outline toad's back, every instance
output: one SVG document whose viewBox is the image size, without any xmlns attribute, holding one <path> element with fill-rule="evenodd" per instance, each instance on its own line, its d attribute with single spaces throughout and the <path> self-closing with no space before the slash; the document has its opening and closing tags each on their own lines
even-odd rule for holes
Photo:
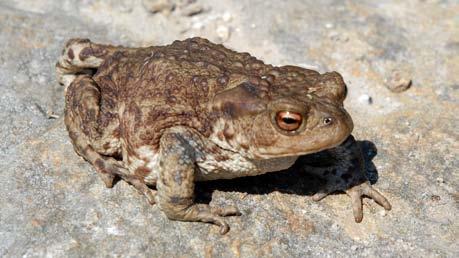
<svg viewBox="0 0 459 258">
<path fill-rule="evenodd" d="M 211 132 L 212 114 L 208 109 L 208 103 L 214 95 L 232 85 L 249 80 L 261 87 L 268 87 L 269 83 L 263 80 L 260 84 L 260 75 L 274 68 L 245 53 L 239 53 L 201 38 L 194 38 L 181 41 L 175 41 L 172 45 L 132 49 L 126 48 L 119 48 L 106 58 L 97 71 L 94 77 L 99 86 L 103 100 L 101 104 L 102 112 L 106 116 L 119 115 L 122 138 L 127 139 L 129 145 L 135 148 L 145 145 L 149 145 L 156 149 L 158 145 L 162 130 L 177 125 L 183 125 L 195 129 L 207 137 Z"/>
</svg>

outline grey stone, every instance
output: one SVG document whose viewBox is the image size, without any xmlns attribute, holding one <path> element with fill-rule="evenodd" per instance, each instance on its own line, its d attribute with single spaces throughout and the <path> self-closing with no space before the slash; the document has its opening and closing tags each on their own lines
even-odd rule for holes
<svg viewBox="0 0 459 258">
<path fill-rule="evenodd" d="M 205 1 L 197 1 L 210 10 L 190 17 L 173 12 L 166 16 L 161 13 L 152 14 L 143 7 L 141 1 L 87 1 L 3 0 L 0 7 L 0 257 L 150 256 L 157 257 L 303 257 L 307 256 L 458 257 L 459 143 L 458 87 L 459 83 L 459 22 L 457 18 L 458 1 L 299 1 Z M 318 185 L 314 178 L 294 171 L 274 173 L 258 177 L 198 184 L 198 199 L 216 206 L 226 204 L 237 205 L 243 213 L 242 217 L 227 218 L 232 228 L 226 236 L 219 236 L 217 227 L 201 223 L 172 222 L 127 184 L 121 181 L 112 189 L 106 189 L 91 167 L 74 153 L 62 120 L 63 104 L 63 90 L 54 79 L 54 65 L 65 41 L 73 37 L 87 37 L 95 41 L 134 46 L 169 43 L 175 39 L 198 35 L 214 40 L 219 39 L 212 24 L 225 12 L 231 13 L 232 19 L 225 20 L 225 27 L 234 28 L 225 45 L 240 51 L 247 51 L 269 63 L 280 64 L 300 64 L 317 68 L 322 72 L 332 70 L 342 73 L 350 90 L 345 104 L 355 121 L 355 137 L 360 140 L 370 162 L 367 166 L 369 178 L 391 201 L 394 209 L 386 213 L 371 201 L 366 202 L 363 222 L 355 225 L 348 197 L 343 194 L 333 195 L 316 204 L 310 197 Z M 393 70 L 406 71 L 413 85 L 403 93 L 394 94 L 383 86 Z M 364 93 L 372 97 L 372 105 L 357 101 Z M 197 30 L 190 25 L 197 21 L 203 24 Z M 50 112 L 61 116 L 56 119 L 48 119 Z"/>
</svg>

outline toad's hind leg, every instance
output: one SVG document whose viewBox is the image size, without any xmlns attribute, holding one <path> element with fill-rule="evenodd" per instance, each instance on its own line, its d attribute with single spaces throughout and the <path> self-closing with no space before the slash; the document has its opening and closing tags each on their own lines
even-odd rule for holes
<svg viewBox="0 0 459 258">
<path fill-rule="evenodd" d="M 94 70 L 98 68 L 106 58 L 117 50 L 122 48 L 108 45 L 95 44 L 88 39 L 70 39 L 66 44 L 56 66 L 57 79 L 59 83 L 67 87 L 75 80 L 78 75 L 85 74 L 92 75 Z"/>
<path fill-rule="evenodd" d="M 121 155 L 121 142 L 119 138 L 119 120 L 117 115 L 109 110 L 101 111 L 100 104 L 101 97 L 99 88 L 95 81 L 88 75 L 78 75 L 69 86 L 66 93 L 65 123 L 76 152 L 86 160 L 92 164 L 107 187 L 113 187 L 115 177 L 118 176 L 135 187 L 136 189 L 147 197 L 149 203 L 155 204 L 155 192 L 147 187 L 143 179 L 130 172 L 124 165 L 120 159 Z"/>
<path fill-rule="evenodd" d="M 66 93 L 65 118 L 65 123 L 76 152 L 94 166 L 107 187 L 112 187 L 115 176 L 123 173 L 120 162 L 115 157 L 120 156 L 120 140 L 117 132 L 118 128 L 118 119 L 114 118 L 108 121 L 108 125 L 101 129 L 98 123 L 100 116 L 100 92 L 98 86 L 89 75 L 78 75 L 69 86 Z"/>
</svg>

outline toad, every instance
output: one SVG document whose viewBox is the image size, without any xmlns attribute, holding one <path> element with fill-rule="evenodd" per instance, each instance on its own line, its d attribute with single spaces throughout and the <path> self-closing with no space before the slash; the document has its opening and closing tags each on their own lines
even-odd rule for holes
<svg viewBox="0 0 459 258">
<path fill-rule="evenodd" d="M 355 222 L 362 221 L 362 196 L 370 197 L 387 210 L 391 209 L 390 202 L 369 184 L 364 172 L 364 162 L 361 151 L 352 135 L 353 121 L 342 105 L 346 95 L 346 85 L 338 72 L 321 73 L 295 66 L 275 66 L 266 64 L 247 53 L 236 52 L 202 38 L 191 38 L 168 45 L 137 48 L 96 44 L 87 39 L 72 39 L 68 41 L 56 66 L 58 81 L 65 86 L 65 124 L 76 152 L 91 164 L 107 187 L 113 187 L 115 177 L 124 180 L 141 192 L 151 204 L 157 204 L 167 217 L 173 220 L 206 222 L 218 225 L 223 235 L 230 229 L 223 217 L 241 214 L 236 207 L 213 208 L 206 204 L 194 203 L 195 182 L 200 181 L 253 176 L 289 168 L 298 158 L 306 156 L 311 164 L 304 164 L 307 170 L 324 178 L 327 183 L 312 199 L 318 201 L 334 191 L 344 191 L 350 196 Z M 332 160 L 326 165 L 317 166 L 313 154 L 325 152 Z"/>
</svg>

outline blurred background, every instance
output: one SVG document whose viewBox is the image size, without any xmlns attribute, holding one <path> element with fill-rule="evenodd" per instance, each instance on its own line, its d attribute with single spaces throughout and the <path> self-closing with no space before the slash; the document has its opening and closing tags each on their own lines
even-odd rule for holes
<svg viewBox="0 0 459 258">
<path fill-rule="evenodd" d="M 255 257 L 354 256 L 399 256 L 458 257 L 459 145 L 459 2 L 454 0 L 360 1 L 300 1 L 241 0 L 237 1 L 186 0 L 137 0 L 131 1 L 103 0 L 0 0 L 0 185 L 0 256 L 128 256 Z M 364 220 L 361 224 L 354 224 L 349 199 L 345 194 L 334 195 L 314 204 L 308 194 L 289 194 L 289 189 L 299 188 L 296 178 L 277 174 L 267 178 L 249 178 L 250 183 L 266 180 L 273 185 L 271 190 L 245 192 L 234 186 L 235 190 L 216 190 L 211 193 L 212 205 L 235 204 L 243 211 L 243 217 L 228 219 L 232 230 L 222 238 L 215 227 L 199 223 L 170 222 L 156 207 L 149 206 L 133 188 L 121 181 L 114 189 L 105 189 L 92 168 L 74 153 L 63 124 L 63 88 L 56 83 L 54 65 L 66 41 L 72 37 L 89 38 L 95 42 L 136 46 L 162 45 L 193 36 L 200 36 L 238 51 L 247 52 L 273 65 L 295 65 L 324 72 L 339 71 L 350 89 L 345 105 L 354 119 L 356 139 L 374 143 L 370 172 L 377 175 L 375 186 L 392 202 L 393 210 L 387 213 L 370 200 L 366 202 Z"/>
</svg>

